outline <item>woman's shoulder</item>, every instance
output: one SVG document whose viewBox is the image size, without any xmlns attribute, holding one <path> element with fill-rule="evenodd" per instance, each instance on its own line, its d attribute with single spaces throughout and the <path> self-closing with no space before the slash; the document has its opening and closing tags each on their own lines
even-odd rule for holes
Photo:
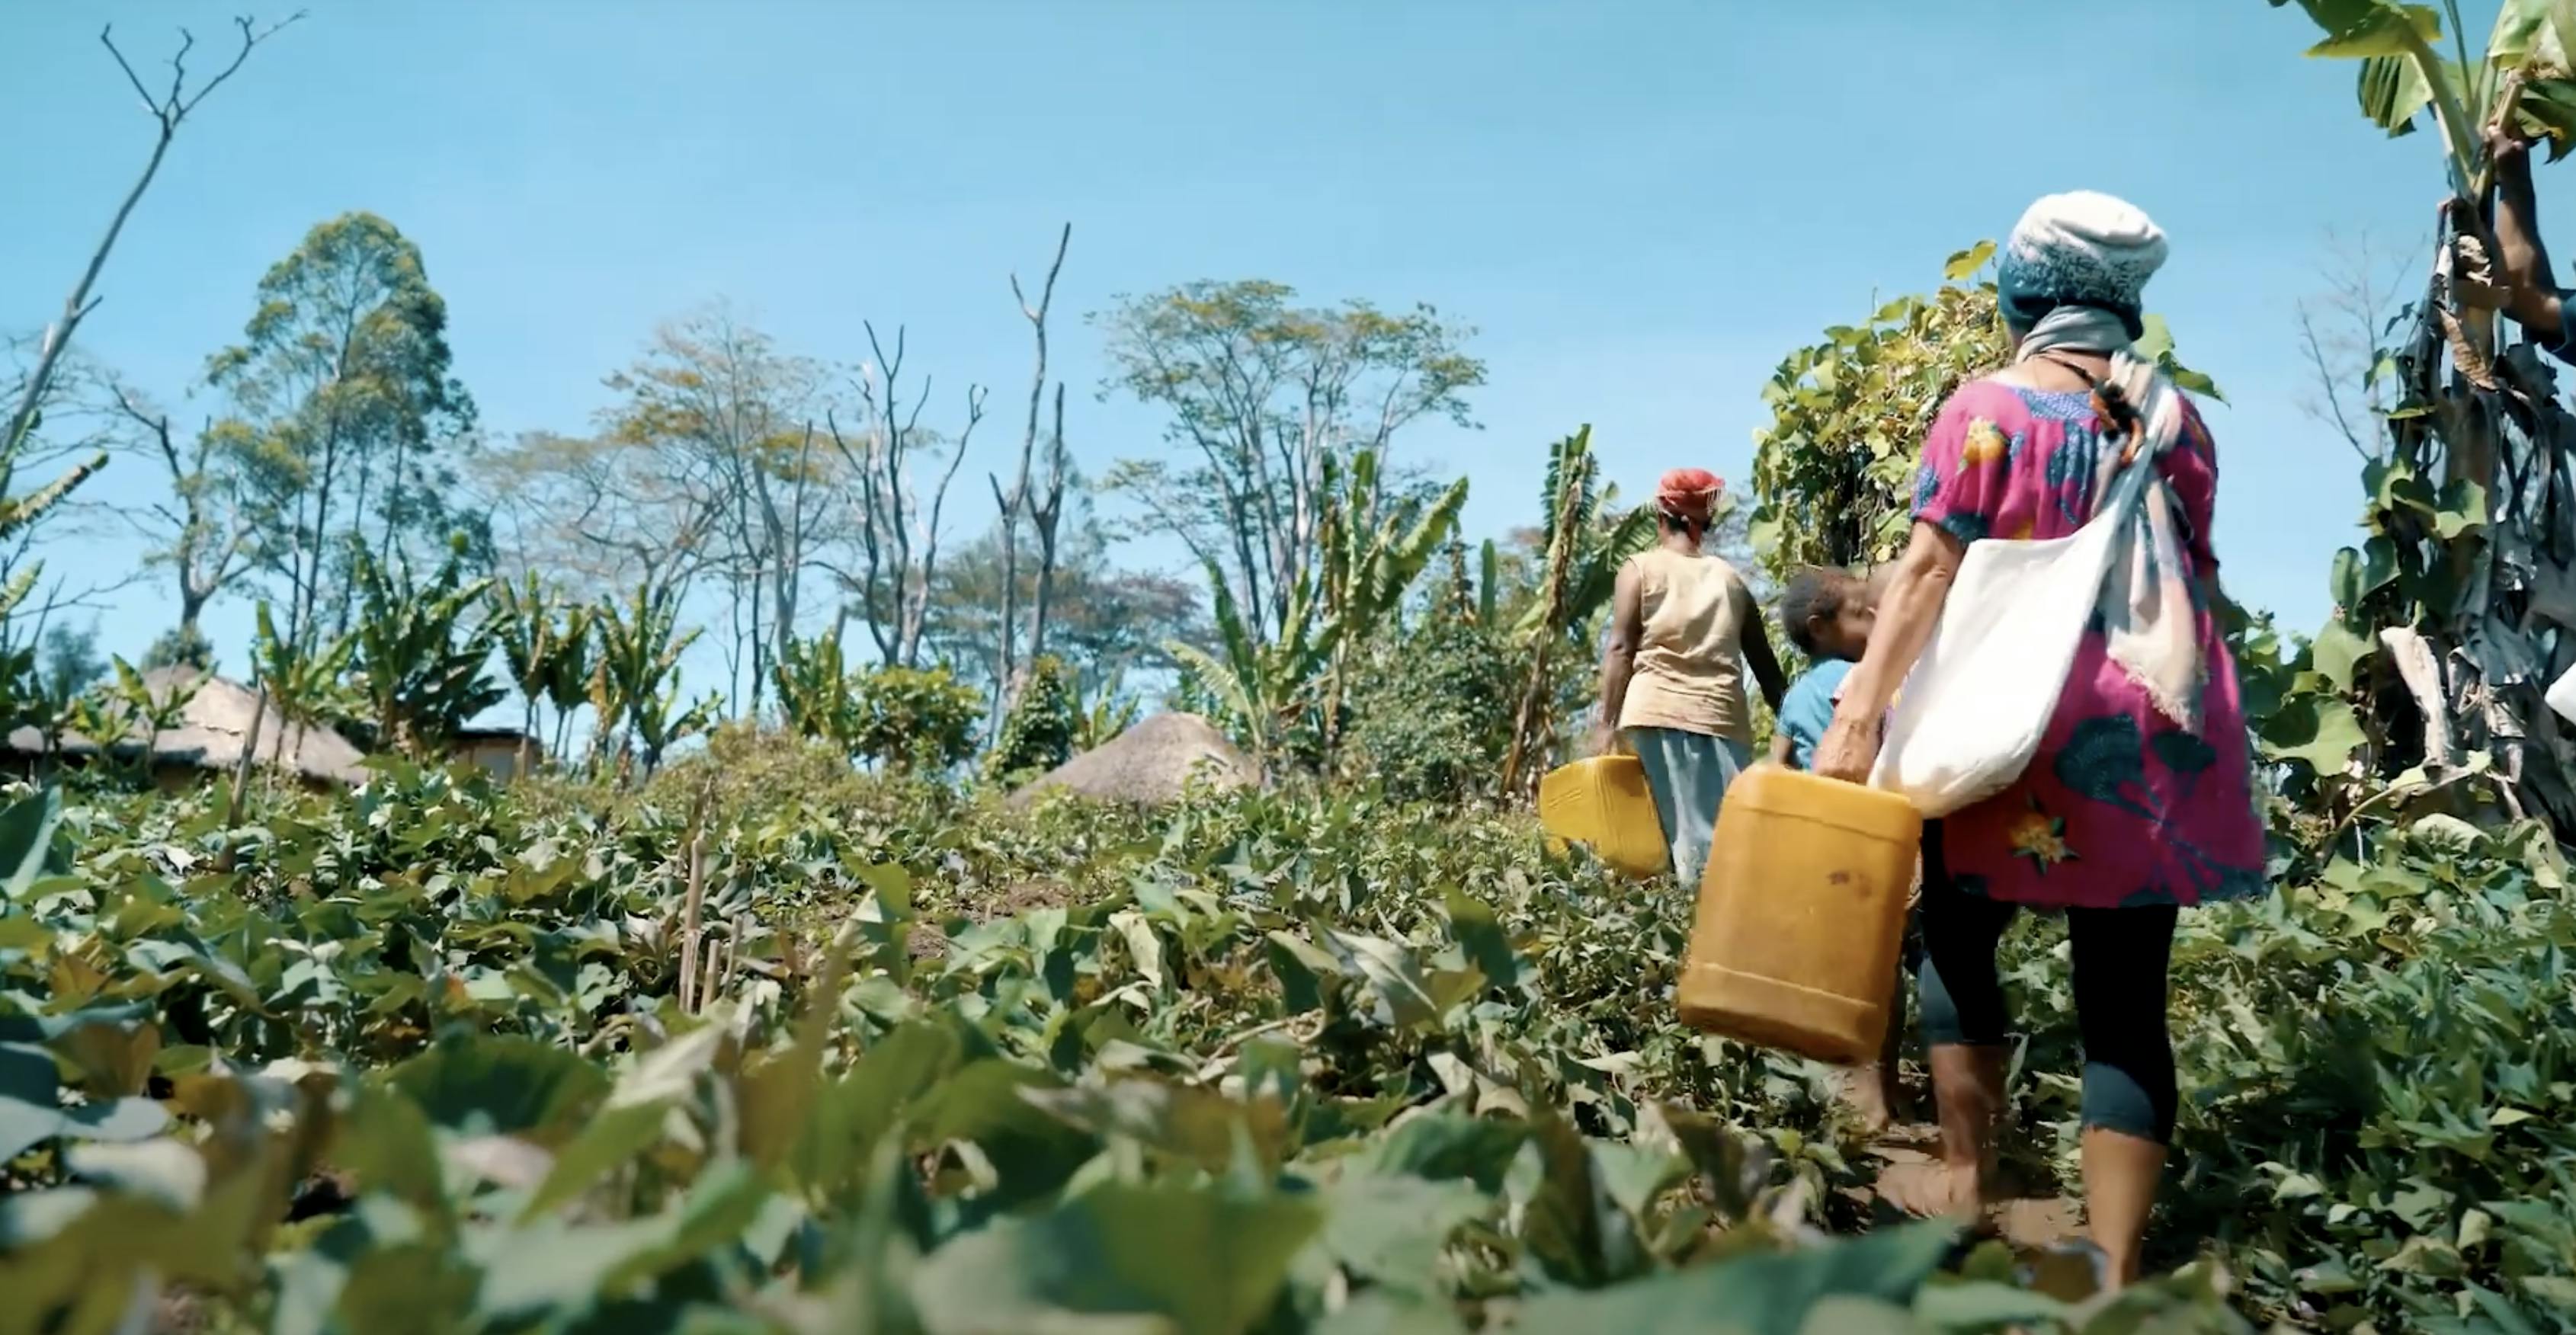
<svg viewBox="0 0 2576 1335">
<path fill-rule="evenodd" d="M 2031 412 L 2030 391 L 2004 378 L 2001 371 L 1985 373 L 1963 383 L 1944 401 L 1941 413 L 1944 418 L 1981 418 L 1992 421 L 2030 416 Z"/>
</svg>

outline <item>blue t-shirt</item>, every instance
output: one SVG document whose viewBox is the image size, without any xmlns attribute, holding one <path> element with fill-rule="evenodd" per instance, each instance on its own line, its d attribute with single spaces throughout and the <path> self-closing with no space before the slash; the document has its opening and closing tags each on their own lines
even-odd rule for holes
<svg viewBox="0 0 2576 1335">
<path fill-rule="evenodd" d="M 1833 721 L 1836 697 L 1853 664 L 1843 660 L 1825 660 L 1801 676 L 1785 692 L 1777 717 L 1777 728 L 1791 739 L 1791 763 L 1800 770 L 1809 769 L 1813 753 Z"/>
</svg>

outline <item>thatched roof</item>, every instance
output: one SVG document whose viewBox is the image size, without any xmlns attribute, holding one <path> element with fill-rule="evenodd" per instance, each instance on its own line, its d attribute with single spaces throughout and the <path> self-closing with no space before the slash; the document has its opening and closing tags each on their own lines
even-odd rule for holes
<svg viewBox="0 0 2576 1335">
<path fill-rule="evenodd" d="M 239 683 L 181 666 L 145 672 L 144 680 L 155 701 L 164 702 L 194 686 L 195 694 L 187 698 L 179 725 L 150 738 L 155 765 L 181 765 L 227 773 L 237 765 L 255 713 L 261 716 L 255 759 L 260 764 L 287 769 L 307 779 L 355 786 L 368 777 L 360 750 L 328 726 L 286 724 L 273 704 L 264 713 L 258 709 L 258 693 Z M 7 750 L 22 755 L 42 755 L 45 749 L 42 734 L 34 727 L 21 727 L 7 734 Z M 102 749 L 96 740 L 68 733 L 60 741 L 63 755 L 94 758 Z M 146 741 L 138 734 L 114 742 L 110 748 L 119 758 L 131 758 Z"/>
<path fill-rule="evenodd" d="M 1103 745 L 1074 758 L 1012 794 L 1011 804 L 1025 804 L 1043 790 L 1060 789 L 1095 799 L 1159 805 L 1179 800 L 1194 775 L 1209 787 L 1222 790 L 1248 787 L 1259 783 L 1258 769 L 1202 717 L 1188 713 L 1168 712 L 1143 719 Z"/>
</svg>

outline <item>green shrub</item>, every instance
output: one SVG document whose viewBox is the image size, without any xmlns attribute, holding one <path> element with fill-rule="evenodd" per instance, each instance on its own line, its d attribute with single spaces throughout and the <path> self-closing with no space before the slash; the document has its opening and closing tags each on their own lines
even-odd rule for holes
<svg viewBox="0 0 2576 1335">
<path fill-rule="evenodd" d="M 986 777 L 1007 783 L 1051 770 L 1069 759 L 1077 733 L 1084 721 L 1071 668 L 1055 655 L 1042 655 L 1029 665 L 1026 678 L 985 761 Z"/>
<path fill-rule="evenodd" d="M 1376 777 L 1391 798 L 1452 801 L 1492 791 L 1510 738 L 1515 685 L 1513 659 L 1498 632 L 1464 616 L 1437 613 L 1378 655 L 1356 684 L 1342 765 L 1355 777 Z"/>
<path fill-rule="evenodd" d="M 850 679 L 851 700 L 857 715 L 850 739 L 855 755 L 894 769 L 944 770 L 967 759 L 974 751 L 974 727 L 984 714 L 981 693 L 956 679 L 943 667 L 917 669 L 889 666 L 855 674 Z"/>
</svg>

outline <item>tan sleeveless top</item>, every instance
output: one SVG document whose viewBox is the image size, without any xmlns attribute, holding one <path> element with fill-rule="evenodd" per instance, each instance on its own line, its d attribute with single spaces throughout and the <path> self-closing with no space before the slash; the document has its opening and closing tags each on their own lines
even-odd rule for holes
<svg viewBox="0 0 2576 1335">
<path fill-rule="evenodd" d="M 1751 744 L 1752 720 L 1744 692 L 1740 633 L 1747 619 L 1757 614 L 1748 588 L 1734 567 L 1714 555 L 1691 556 L 1659 546 L 1629 560 L 1638 571 L 1643 629 L 1619 722 L 1621 728 L 1660 727 L 1716 736 Z"/>
</svg>

